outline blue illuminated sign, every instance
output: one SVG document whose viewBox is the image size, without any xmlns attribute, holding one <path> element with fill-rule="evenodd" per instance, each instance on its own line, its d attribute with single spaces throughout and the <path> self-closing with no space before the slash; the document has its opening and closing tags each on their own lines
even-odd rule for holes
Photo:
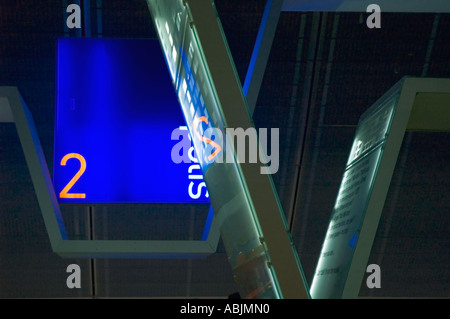
<svg viewBox="0 0 450 319">
<path fill-rule="evenodd" d="M 208 193 L 200 171 L 194 172 L 192 163 L 175 163 L 171 157 L 172 148 L 180 140 L 187 137 L 186 122 L 179 104 L 159 42 L 154 40 L 63 38 L 58 40 L 56 102 L 53 177 L 55 191 L 60 203 L 209 203 Z"/>
</svg>

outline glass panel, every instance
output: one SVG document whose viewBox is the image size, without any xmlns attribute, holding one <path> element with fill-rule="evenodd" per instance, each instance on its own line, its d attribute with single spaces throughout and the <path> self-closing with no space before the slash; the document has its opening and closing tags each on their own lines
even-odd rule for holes
<svg viewBox="0 0 450 319">
<path fill-rule="evenodd" d="M 361 117 L 356 131 L 353 143 L 335 203 L 312 283 L 310 292 L 312 298 L 320 299 L 341 298 L 347 279 L 357 243 L 365 217 L 373 186 L 383 154 L 384 146 L 386 142 L 392 120 L 400 93 L 396 92 L 380 100 L 366 111 Z"/>
<path fill-rule="evenodd" d="M 258 223 L 248 199 L 247 192 L 237 164 L 235 162 L 225 163 L 226 149 L 222 143 L 225 139 L 222 109 L 216 96 L 200 44 L 196 36 L 194 29 L 190 27 L 190 16 L 182 1 L 167 1 L 147 0 L 158 34 L 181 106 L 208 189 L 215 216 L 221 223 L 221 234 L 235 278 L 240 288 L 240 295 L 245 298 L 280 298 L 278 287 L 270 266 L 265 247 L 260 241 L 261 233 Z"/>
</svg>

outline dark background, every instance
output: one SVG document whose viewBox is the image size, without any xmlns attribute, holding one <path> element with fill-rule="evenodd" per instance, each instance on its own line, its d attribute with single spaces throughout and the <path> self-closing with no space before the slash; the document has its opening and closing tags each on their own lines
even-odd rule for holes
<svg viewBox="0 0 450 319">
<path fill-rule="evenodd" d="M 312 278 L 359 116 L 386 91 L 404 76 L 450 77 L 450 14 L 414 13 L 382 13 L 382 29 L 368 29 L 365 22 L 368 13 L 282 12 L 254 114 L 255 126 L 267 128 L 280 128 L 280 171 L 272 176 L 284 209 L 309 285 Z M 14 124 L 1 123 L 0 128 L 0 298 L 79 297 L 226 297 L 237 290 L 222 244 L 217 252 L 204 259 L 103 259 L 89 260 L 61 258 L 52 251 Z M 369 290 L 363 280 L 359 297 L 450 297 L 450 242 L 449 237 L 450 215 L 450 133 L 406 132 L 369 261 L 380 265 L 382 288 Z M 55 92 L 55 39 L 64 36 L 77 36 L 75 31 L 65 28 L 67 1 L 0 1 L 0 85 L 17 86 L 32 112 L 50 170 L 52 165 Z M 205 208 L 186 205 L 96 205 L 92 222 L 88 217 L 88 207 L 81 205 L 64 205 L 62 209 L 66 227 L 71 239 L 168 239 L 188 239 L 200 236 Z M 240 79 L 243 84 L 266 0 L 217 0 L 216 5 Z M 91 36 L 118 38 L 152 38 L 156 36 L 145 0 L 91 1 Z M 80 264 L 82 271 L 82 289 L 66 288 L 66 267 L 72 263 Z"/>
</svg>

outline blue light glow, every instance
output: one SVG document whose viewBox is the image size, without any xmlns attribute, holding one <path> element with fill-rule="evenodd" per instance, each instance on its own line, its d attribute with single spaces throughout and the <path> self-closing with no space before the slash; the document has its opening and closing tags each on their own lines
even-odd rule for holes
<svg viewBox="0 0 450 319">
<path fill-rule="evenodd" d="M 69 191 L 69 193 L 86 193 L 86 199 L 59 198 L 59 202 L 87 203 L 210 203 L 206 195 L 206 187 L 198 199 L 191 198 L 188 193 L 190 181 L 188 171 L 190 163 L 175 164 L 171 158 L 171 149 L 178 142 L 170 140 L 172 131 L 180 126 L 186 125 L 158 40 L 63 38 L 58 40 L 57 79 L 53 179 L 55 190 L 57 194 L 66 186 L 80 168 L 80 162 L 74 159 L 69 160 L 65 166 L 60 165 L 60 161 L 66 154 L 75 153 L 82 155 L 86 161 L 86 170 Z M 200 184 L 202 179 L 194 181 Z"/>
</svg>

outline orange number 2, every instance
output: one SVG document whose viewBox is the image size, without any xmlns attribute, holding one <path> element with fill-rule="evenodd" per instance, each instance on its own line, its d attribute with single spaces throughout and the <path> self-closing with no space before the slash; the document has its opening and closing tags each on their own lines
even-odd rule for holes
<svg viewBox="0 0 450 319">
<path fill-rule="evenodd" d="M 86 162 L 85 158 L 81 155 L 77 153 L 69 153 L 62 158 L 60 165 L 65 166 L 68 160 L 72 158 L 78 159 L 80 162 L 80 168 L 73 178 L 70 181 L 63 189 L 60 193 L 59 197 L 62 198 L 86 198 L 86 194 L 84 193 L 68 193 L 69 191 L 78 180 L 83 174 L 85 172 L 86 168 Z"/>
</svg>

